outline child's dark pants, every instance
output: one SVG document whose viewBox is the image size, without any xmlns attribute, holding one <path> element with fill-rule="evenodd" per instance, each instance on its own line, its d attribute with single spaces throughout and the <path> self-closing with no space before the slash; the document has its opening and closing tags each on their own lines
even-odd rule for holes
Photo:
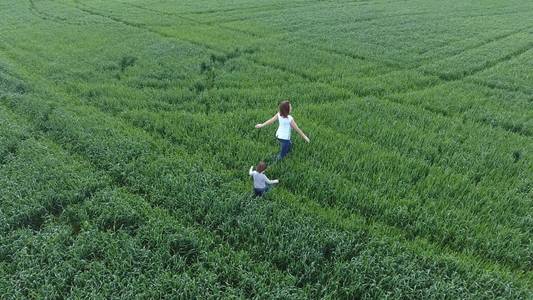
<svg viewBox="0 0 533 300">
<path fill-rule="evenodd" d="M 264 194 L 270 190 L 271 186 L 272 185 L 267 184 L 265 188 L 262 189 L 254 188 L 254 195 L 259 197 L 264 195 Z"/>
</svg>

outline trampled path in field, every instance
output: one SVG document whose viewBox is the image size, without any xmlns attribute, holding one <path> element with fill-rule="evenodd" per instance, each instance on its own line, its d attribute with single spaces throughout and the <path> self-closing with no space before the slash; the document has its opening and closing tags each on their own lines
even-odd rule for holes
<svg viewBox="0 0 533 300">
<path fill-rule="evenodd" d="M 29 0 L 0 3 L 0 174 L 1 192 L 0 283 L 8 297 L 144 296 L 259 297 L 300 298 L 317 297 L 364 298 L 403 297 L 527 298 L 532 296 L 533 164 L 531 160 L 533 125 L 533 5 L 526 1 L 476 3 L 421 1 L 247 1 L 221 2 Z M 273 114 L 279 99 L 291 98 L 299 124 L 312 138 L 307 146 L 298 139 L 288 160 L 270 167 L 268 174 L 282 182 L 264 201 L 251 199 L 247 167 L 277 152 L 273 128 L 257 131 L 252 126 Z"/>
</svg>

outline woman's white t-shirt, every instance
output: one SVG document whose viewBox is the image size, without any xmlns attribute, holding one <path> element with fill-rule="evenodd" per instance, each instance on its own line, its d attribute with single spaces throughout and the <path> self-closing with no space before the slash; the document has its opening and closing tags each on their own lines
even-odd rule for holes
<svg viewBox="0 0 533 300">
<path fill-rule="evenodd" d="M 286 118 L 281 116 L 278 112 L 278 116 L 279 126 L 276 133 L 276 137 L 279 139 L 288 140 L 290 140 L 292 126 L 291 128 L 291 123 L 293 119 L 289 114 Z"/>
</svg>

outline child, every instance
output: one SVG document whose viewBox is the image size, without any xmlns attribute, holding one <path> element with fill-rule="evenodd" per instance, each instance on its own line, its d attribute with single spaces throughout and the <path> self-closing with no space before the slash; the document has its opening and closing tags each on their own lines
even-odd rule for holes
<svg viewBox="0 0 533 300">
<path fill-rule="evenodd" d="M 255 196 L 262 196 L 270 189 L 271 185 L 279 183 L 279 180 L 269 180 L 264 173 L 267 167 L 265 162 L 261 161 L 256 167 L 255 171 L 253 170 L 253 166 L 251 166 L 249 171 L 249 175 L 253 177 L 253 181 L 254 189 Z"/>
<path fill-rule="evenodd" d="M 292 144 L 290 139 L 291 137 L 291 129 L 293 129 L 308 143 L 310 142 L 309 138 L 301 131 L 295 121 L 290 114 L 292 107 L 289 101 L 282 101 L 279 106 L 279 112 L 270 119 L 263 123 L 255 125 L 255 128 L 261 128 L 265 126 L 269 125 L 273 123 L 277 120 L 279 121 L 279 126 L 277 130 L 276 135 L 280 143 L 281 149 L 277 159 L 282 159 L 290 152 Z"/>
</svg>

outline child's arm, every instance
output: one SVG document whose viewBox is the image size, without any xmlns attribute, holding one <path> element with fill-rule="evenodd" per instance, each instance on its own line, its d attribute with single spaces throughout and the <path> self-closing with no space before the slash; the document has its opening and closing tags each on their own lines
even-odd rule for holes
<svg viewBox="0 0 533 300">
<path fill-rule="evenodd" d="M 253 166 L 251 166 L 249 170 L 249 174 L 251 177 L 253 170 Z"/>
<path fill-rule="evenodd" d="M 269 178 L 265 176 L 266 180 L 267 183 L 270 184 L 275 184 L 279 183 L 279 180 L 276 179 L 274 180 L 267 179 Z"/>
<path fill-rule="evenodd" d="M 275 122 L 278 118 L 278 114 L 275 114 L 273 117 L 261 124 L 257 124 L 256 123 L 255 128 L 261 128 L 265 126 L 269 125 Z"/>
<path fill-rule="evenodd" d="M 291 122 L 291 126 L 308 144 L 310 141 L 309 139 L 298 126 L 294 119 Z"/>
</svg>

